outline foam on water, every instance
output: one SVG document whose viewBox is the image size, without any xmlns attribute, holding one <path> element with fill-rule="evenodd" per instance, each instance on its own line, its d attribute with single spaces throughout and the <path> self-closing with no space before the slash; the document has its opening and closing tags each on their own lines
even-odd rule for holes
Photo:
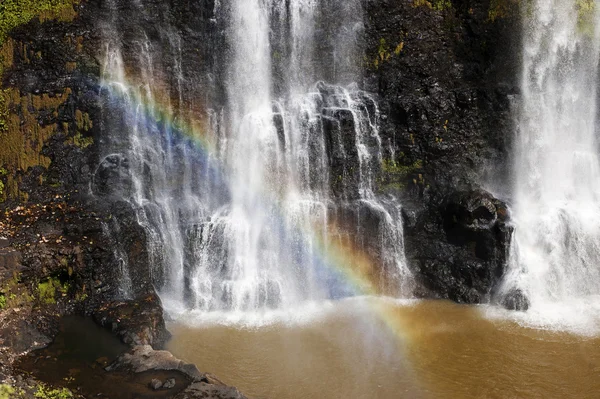
<svg viewBox="0 0 600 399">
<path fill-rule="evenodd" d="M 304 302 L 301 306 L 284 309 L 266 309 L 254 311 L 223 311 L 207 312 L 197 309 L 184 309 L 176 302 L 164 301 L 163 306 L 170 316 L 170 322 L 198 328 L 209 328 L 216 325 L 230 326 L 242 328 L 259 328 L 274 325 L 284 325 L 288 327 L 316 324 L 331 318 L 357 317 L 357 315 L 373 316 L 373 309 L 378 306 L 383 307 L 403 307 L 414 306 L 420 300 L 412 299 L 402 299 L 378 296 L 356 296 L 334 301 L 329 300 Z"/>
</svg>

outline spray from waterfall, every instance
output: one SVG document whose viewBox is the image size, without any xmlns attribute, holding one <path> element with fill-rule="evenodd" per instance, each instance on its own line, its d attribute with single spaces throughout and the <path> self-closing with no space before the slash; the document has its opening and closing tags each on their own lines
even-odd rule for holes
<svg viewBox="0 0 600 399">
<path fill-rule="evenodd" d="M 543 322 L 553 323 L 552 317 L 580 317 L 580 313 L 567 305 L 587 302 L 600 295 L 600 174 L 597 135 L 597 108 L 598 64 L 600 53 L 600 28 L 597 3 L 572 0 L 533 0 L 523 7 L 523 61 L 522 90 L 516 142 L 514 219 L 516 227 L 511 257 L 511 272 L 505 284 L 507 290 L 517 288 L 523 291 L 531 303 L 530 313 L 544 316 Z"/>
<path fill-rule="evenodd" d="M 176 72 L 176 84 L 165 85 L 155 44 L 144 35 L 134 42 L 138 53 L 133 61 L 142 84 L 133 84 L 127 75 L 121 42 L 107 40 L 104 85 L 108 96 L 106 157 L 118 155 L 127 160 L 120 194 L 136 209 L 138 222 L 147 230 L 153 277 L 167 308 L 189 308 L 205 311 L 253 311 L 269 308 L 287 308 L 303 303 L 360 294 L 408 294 L 410 277 L 404 258 L 400 205 L 394 198 L 380 198 L 376 182 L 382 160 L 382 144 L 378 133 L 379 113 L 375 99 L 351 83 L 359 79 L 361 15 L 359 0 L 335 4 L 325 1 L 233 0 L 216 5 L 216 17 L 224 21 L 227 50 L 223 58 L 225 98 L 208 108 L 200 128 L 184 121 L 177 108 L 187 101 L 181 91 L 187 84 L 179 35 L 167 31 L 171 70 Z M 331 47 L 324 59 L 316 58 L 317 46 Z M 356 262 L 358 270 L 344 270 L 343 261 L 348 269 Z M 327 26 L 329 31 L 320 33 L 316 26 Z M 323 20 L 335 14 L 336 20 Z"/>
</svg>

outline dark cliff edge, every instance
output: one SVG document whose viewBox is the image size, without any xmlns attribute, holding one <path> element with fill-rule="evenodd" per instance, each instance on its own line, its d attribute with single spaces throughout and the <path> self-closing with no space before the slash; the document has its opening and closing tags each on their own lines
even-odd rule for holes
<svg viewBox="0 0 600 399">
<path fill-rule="evenodd" d="M 51 1 L 45 9 L 32 7 L 28 15 L 13 19 L 12 1 L 5 2 L 0 19 L 1 94 L 0 109 L 0 251 L 0 379 L 15 383 L 14 361 L 25 352 L 47 345 L 56 334 L 60 317 L 72 314 L 88 315 L 140 352 L 161 348 L 168 337 L 160 303 L 152 285 L 145 231 L 137 223 L 135 209 L 103 189 L 118 170 L 101 158 L 103 111 L 102 106 L 100 21 L 107 17 L 104 0 L 81 1 Z M 408 263 L 418 282 L 417 295 L 473 304 L 494 300 L 494 291 L 504 273 L 512 230 L 506 203 L 484 190 L 485 182 L 496 181 L 499 192 L 509 183 L 498 176 L 508 176 L 511 130 L 510 97 L 518 94 L 519 27 L 518 8 L 514 0 L 365 0 L 366 53 L 364 58 L 366 90 L 378 95 L 382 126 L 380 133 L 386 153 L 378 183 L 381 195 L 399 195 L 404 205 L 405 244 Z M 183 97 L 191 99 L 206 86 L 207 71 L 219 77 L 217 62 L 205 36 L 212 35 L 212 43 L 219 42 L 218 28 L 210 20 L 214 2 L 174 1 L 149 3 L 148 15 L 133 15 L 126 5 L 119 11 L 124 37 L 136 35 L 135 23 L 145 24 L 150 35 L 161 37 L 149 15 L 167 15 L 185 38 L 183 49 L 189 66 L 182 69 L 198 75 Z M 125 255 L 136 281 L 131 299 L 121 299 L 117 271 Z M 107 235 L 107 226 L 116 223 L 119 237 Z M 222 97 L 222 88 L 217 85 L 206 91 Z M 196 380 L 194 388 L 211 382 Z M 113 251 L 117 240 L 121 252 Z"/>
</svg>

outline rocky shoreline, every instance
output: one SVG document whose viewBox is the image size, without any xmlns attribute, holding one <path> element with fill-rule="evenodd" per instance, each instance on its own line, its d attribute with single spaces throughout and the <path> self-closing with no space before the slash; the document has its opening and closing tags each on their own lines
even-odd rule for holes
<svg viewBox="0 0 600 399">
<path fill-rule="evenodd" d="M 211 397 L 216 398 L 244 398 L 242 394 L 208 374 L 200 373 L 196 367 L 177 360 L 169 352 L 153 350 L 162 348 L 170 336 L 166 328 L 160 301 L 150 284 L 135 299 L 118 301 L 113 300 L 118 284 L 116 276 L 110 274 L 112 252 L 107 249 L 101 223 L 107 216 L 99 213 L 82 211 L 77 200 L 58 196 L 44 204 L 20 205 L 6 210 L 0 228 L 0 343 L 0 384 L 6 384 L 26 397 L 33 397 L 40 390 L 59 390 L 63 388 L 52 388 L 14 366 L 26 356 L 49 345 L 59 332 L 59 326 L 62 318 L 69 315 L 89 316 L 99 325 L 110 331 L 124 343 L 132 348 L 131 354 L 126 354 L 106 369 L 128 375 L 153 371 L 177 371 L 184 374 L 185 385 L 177 390 L 177 398 Z"/>
</svg>

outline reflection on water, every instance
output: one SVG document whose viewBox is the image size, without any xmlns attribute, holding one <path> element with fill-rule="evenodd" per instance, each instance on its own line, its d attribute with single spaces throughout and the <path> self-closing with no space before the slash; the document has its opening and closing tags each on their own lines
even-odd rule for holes
<svg viewBox="0 0 600 399">
<path fill-rule="evenodd" d="M 209 323 L 193 327 L 182 324 L 170 325 L 174 337 L 168 347 L 176 356 L 197 364 L 200 369 L 214 373 L 254 398 L 528 398 L 594 398 L 600 396 L 600 337 L 577 336 L 566 333 L 525 328 L 511 321 L 482 317 L 484 308 L 462 306 L 440 301 L 401 303 L 385 300 L 359 298 L 338 302 L 308 321 L 297 322 L 295 315 L 258 327 Z"/>
</svg>

